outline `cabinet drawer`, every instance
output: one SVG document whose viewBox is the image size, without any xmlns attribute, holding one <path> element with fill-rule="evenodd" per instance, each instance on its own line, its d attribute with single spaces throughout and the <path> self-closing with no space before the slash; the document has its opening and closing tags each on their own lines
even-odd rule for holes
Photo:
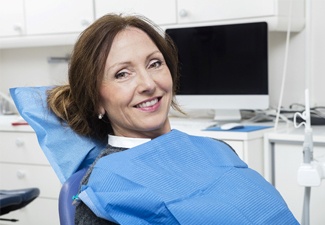
<svg viewBox="0 0 325 225">
<path fill-rule="evenodd" d="M 0 13 L 0 37 L 21 36 L 24 31 L 23 26 L 24 28 L 24 15 L 23 0 L 11 0 L 9 1 L 0 1 L 1 2 Z"/>
<path fill-rule="evenodd" d="M 14 225 L 12 224 L 19 225 L 59 225 L 58 200 L 49 199 L 37 198 L 27 206 L 19 210 L 13 211 L 8 214 L 2 216 L 1 218 L 19 219 L 19 221 L 14 223 L 12 222 L 0 221 L 0 225 Z"/>
<path fill-rule="evenodd" d="M 95 0 L 95 10 L 97 19 L 106 14 L 111 12 L 112 13 L 134 14 L 138 14 L 146 16 L 157 24 L 162 25 L 172 24 L 176 24 L 177 21 L 176 16 L 176 4 L 175 0 L 164 0 L 163 2 L 158 0 L 140 0 L 142 1 L 126 0 L 121 1 L 119 0 L 109 0 L 111 1 L 103 0 Z"/>
<path fill-rule="evenodd" d="M 59 34 L 68 33 L 78 33 L 84 30 L 94 20 L 93 1 L 91 0 L 49 0 L 45 1 L 31 0 L 25 0 L 24 3 L 26 23 L 26 33 L 29 35 Z"/>
<path fill-rule="evenodd" d="M 38 143 L 37 138 L 35 133 L 31 132 L 30 133 L 26 132 L 0 132 L 0 162 L 24 163 L 29 164 L 36 164 L 49 165 L 49 163 L 41 149 Z"/>
<path fill-rule="evenodd" d="M 199 2 L 195 0 L 178 0 L 178 23 L 186 23 L 216 21 L 228 20 L 233 19 L 239 19 L 270 16 L 274 16 L 276 12 L 275 5 L 276 2 L 273 0 L 248 0 L 244 1 L 240 0 L 219 0 L 215 1 L 207 0 L 202 0 Z"/>
<path fill-rule="evenodd" d="M 0 189 L 17 189 L 31 187 L 38 187 L 40 190 L 40 196 L 43 197 L 58 199 L 59 193 L 61 186 L 60 182 L 55 174 L 53 170 L 50 166 L 39 166 L 19 164 L 0 163 Z"/>
</svg>

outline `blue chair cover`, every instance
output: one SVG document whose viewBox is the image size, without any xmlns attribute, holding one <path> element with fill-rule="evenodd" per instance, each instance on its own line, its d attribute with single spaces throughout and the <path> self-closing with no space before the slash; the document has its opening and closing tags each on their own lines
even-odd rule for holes
<svg viewBox="0 0 325 225">
<path fill-rule="evenodd" d="M 42 149 L 59 179 L 63 183 L 74 173 L 79 170 L 90 165 L 105 146 L 89 138 L 84 137 L 77 134 L 71 129 L 57 118 L 48 108 L 46 100 L 47 95 L 46 91 L 52 87 L 45 86 L 43 87 L 25 87 L 11 88 L 10 92 L 16 106 L 21 116 L 26 120 L 36 133 L 40 147 Z"/>
</svg>

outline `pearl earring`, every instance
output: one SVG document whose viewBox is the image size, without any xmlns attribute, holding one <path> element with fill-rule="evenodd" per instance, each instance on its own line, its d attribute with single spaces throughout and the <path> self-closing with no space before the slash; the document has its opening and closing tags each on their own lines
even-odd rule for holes
<svg viewBox="0 0 325 225">
<path fill-rule="evenodd" d="M 103 114 L 99 114 L 98 117 L 98 119 L 102 119 L 103 118 Z"/>
</svg>

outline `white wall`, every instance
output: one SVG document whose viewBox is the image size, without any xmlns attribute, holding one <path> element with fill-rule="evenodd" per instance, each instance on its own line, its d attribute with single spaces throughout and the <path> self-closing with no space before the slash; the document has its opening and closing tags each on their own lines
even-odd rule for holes
<svg viewBox="0 0 325 225">
<path fill-rule="evenodd" d="M 303 94 L 305 86 L 304 81 L 305 81 L 304 74 L 304 36 L 303 32 L 299 33 L 294 33 L 291 35 L 288 59 L 288 63 L 285 77 L 286 76 L 284 89 L 283 102 L 282 106 L 287 106 L 292 103 L 303 102 L 304 98 Z M 283 78 L 284 68 L 285 47 L 286 41 L 286 33 L 282 32 L 273 32 L 269 34 L 269 84 L 270 100 L 270 104 L 272 108 L 277 108 L 280 96 L 281 87 Z"/>
<path fill-rule="evenodd" d="M 311 49 L 312 54 L 309 59 L 312 67 L 312 73 L 309 79 L 310 84 L 309 87 L 312 106 L 325 106 L 325 90 L 323 86 L 325 83 L 325 42 L 324 44 L 325 34 L 324 22 L 325 16 L 325 0 L 311 0 L 312 4 L 311 15 L 312 15 L 311 30 Z M 298 33 L 292 33 L 290 41 L 287 71 L 283 100 L 283 105 L 287 106 L 293 103 L 304 103 L 304 89 L 306 88 L 305 67 L 305 40 L 306 32 L 304 30 Z M 269 55 L 270 59 L 269 63 L 270 79 L 271 106 L 277 107 L 279 99 L 281 85 L 283 74 L 283 67 L 286 36 L 286 32 L 272 32 L 270 35 Z"/>
<path fill-rule="evenodd" d="M 67 82 L 67 63 L 48 64 L 47 58 L 50 57 L 63 57 L 71 52 L 72 46 L 60 46 L 58 47 L 49 47 L 27 48 L 23 48 L 0 50 L 0 91 L 7 93 L 10 87 L 25 86 L 37 86 L 59 84 Z"/>
<path fill-rule="evenodd" d="M 325 12 L 325 0 L 312 0 L 313 4 L 312 17 L 313 43 L 313 52 L 314 52 L 312 60 L 313 69 L 314 75 L 312 79 L 313 96 L 315 101 L 315 104 L 324 106 L 325 104 L 325 58 L 325 29 L 324 24 L 325 16 L 324 12 Z"/>
<path fill-rule="evenodd" d="M 8 88 L 16 86 L 31 86 L 59 84 L 66 81 L 67 67 L 67 63 L 55 64 L 48 64 L 47 57 L 52 56 L 64 56 L 70 53 L 72 46 L 61 46 L 57 47 L 48 47 L 28 48 L 6 49 L 0 50 L 0 91 L 4 92 L 8 92 Z M 325 105 L 325 88 L 322 87 L 325 83 L 325 44 L 323 40 L 325 40 L 325 30 L 323 24 L 325 17 L 325 0 L 312 0 L 312 37 L 313 54 L 311 60 L 313 71 L 310 88 L 312 105 Z M 305 30 L 298 33 L 292 33 L 290 41 L 288 62 L 286 80 L 283 101 L 283 106 L 287 106 L 293 103 L 304 103 L 304 91 L 306 82 L 305 77 Z M 270 103 L 271 107 L 276 108 L 278 104 L 283 74 L 283 67 L 285 48 L 286 32 L 270 32 L 269 37 L 269 68 L 270 76 L 269 80 L 270 96 Z"/>
</svg>

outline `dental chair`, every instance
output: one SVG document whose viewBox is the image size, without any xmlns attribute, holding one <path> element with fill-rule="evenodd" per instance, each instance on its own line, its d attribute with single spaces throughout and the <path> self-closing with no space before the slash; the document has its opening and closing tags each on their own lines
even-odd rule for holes
<svg viewBox="0 0 325 225">
<path fill-rule="evenodd" d="M 85 168 L 80 170 L 75 173 L 69 178 L 63 184 L 60 191 L 59 198 L 59 209 L 60 225 L 74 225 L 75 213 L 75 207 L 73 204 L 73 197 L 78 193 L 81 181 L 85 174 L 87 170 L 87 168 Z"/>
<path fill-rule="evenodd" d="M 279 193 L 258 173 L 250 169 L 230 150 L 228 145 L 222 142 L 216 142 L 194 136 L 190 138 L 179 131 L 173 130 L 167 134 L 153 140 L 132 151 L 126 151 L 103 158 L 96 163 L 98 167 L 92 173 L 92 177 L 83 189 L 82 201 L 88 206 L 96 206 L 100 218 L 117 221 L 122 224 L 138 224 L 145 221 L 146 224 L 206 224 L 218 220 L 218 224 L 298 224 Z M 32 127 L 37 135 L 40 146 L 63 185 L 59 197 L 59 213 L 61 225 L 74 225 L 75 206 L 73 204 L 73 197 L 78 193 L 81 181 L 85 174 L 87 169 L 79 169 L 89 167 L 108 143 L 99 143 L 89 138 L 78 135 L 67 126 L 62 126 L 62 122 L 52 113 L 47 109 L 46 93 L 48 87 L 34 87 L 30 88 L 11 88 L 10 92 L 20 114 Z M 107 199 L 111 205 L 108 210 L 104 209 Z M 171 148 L 164 148 L 166 142 L 170 144 Z M 147 218 L 139 218 L 135 215 L 143 215 Z M 220 151 L 210 151 L 210 146 L 215 149 Z M 204 172 L 196 168 L 207 168 Z M 203 218 L 200 212 L 206 212 Z M 182 143 L 182 149 L 177 143 Z M 126 165 L 121 171 L 121 165 Z M 93 193 L 95 198 L 89 198 Z M 99 174 L 103 170 L 107 172 Z M 192 157 L 183 157 L 187 155 Z"/>
<path fill-rule="evenodd" d="M 0 216 L 7 214 L 12 211 L 20 209 L 26 206 L 39 196 L 40 192 L 41 191 L 37 188 L 24 188 L 26 189 L 8 190 L 0 190 Z M 0 221 L 8 221 L 15 222 L 19 220 L 15 219 L 12 219 L 0 218 Z"/>
</svg>

